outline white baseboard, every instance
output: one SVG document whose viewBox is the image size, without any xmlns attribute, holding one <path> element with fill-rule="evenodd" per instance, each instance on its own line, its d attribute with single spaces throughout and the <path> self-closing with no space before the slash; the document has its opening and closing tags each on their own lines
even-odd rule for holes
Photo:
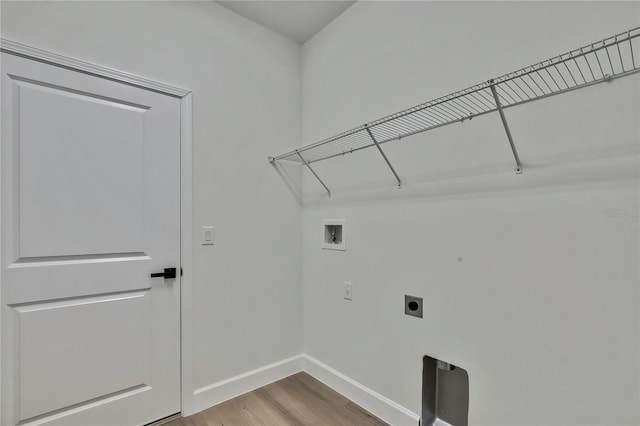
<svg viewBox="0 0 640 426">
<path fill-rule="evenodd" d="M 193 393 L 193 398 L 190 402 L 188 412 L 182 412 L 185 417 L 279 380 L 302 371 L 307 373 L 381 419 L 393 426 L 419 426 L 419 416 L 407 409 L 361 384 L 312 357 L 305 354 L 301 354 L 197 389 Z"/>
<path fill-rule="evenodd" d="M 303 370 L 310 375 L 386 422 L 393 426 L 415 426 L 419 425 L 419 416 L 402 406 L 370 389 L 323 363 L 308 355 L 304 354 L 301 356 L 303 360 Z"/>
<path fill-rule="evenodd" d="M 196 389 L 193 393 L 193 397 L 189 412 L 184 412 L 183 415 L 187 416 L 211 407 L 238 396 L 302 371 L 302 356 L 298 355 L 293 357 L 238 375 L 222 381 L 218 382 Z"/>
</svg>

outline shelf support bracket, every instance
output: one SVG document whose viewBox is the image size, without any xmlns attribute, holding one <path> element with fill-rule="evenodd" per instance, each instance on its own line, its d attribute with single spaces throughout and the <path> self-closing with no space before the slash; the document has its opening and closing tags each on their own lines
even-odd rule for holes
<svg viewBox="0 0 640 426">
<path fill-rule="evenodd" d="M 310 171 L 314 176 L 317 179 L 327 192 L 328 196 L 331 197 L 331 192 L 327 186 L 325 184 L 319 177 L 307 161 L 303 158 L 301 154 L 296 149 L 296 153 L 299 157 L 303 163 Z"/>
<path fill-rule="evenodd" d="M 400 178 L 396 172 L 394 168 L 388 159 L 386 155 L 375 138 L 368 125 L 365 124 L 364 127 L 369 135 L 371 139 L 382 156 L 388 166 L 395 177 L 397 181 L 398 188 L 402 188 L 402 182 Z"/>
<path fill-rule="evenodd" d="M 515 174 L 522 174 L 523 170 L 523 167 L 521 162 L 516 148 L 504 113 L 495 85 L 494 80 L 489 80 L 490 86 L 495 102 L 497 110 L 499 113 L 502 122 L 505 129 L 510 146 L 516 163 Z"/>
</svg>

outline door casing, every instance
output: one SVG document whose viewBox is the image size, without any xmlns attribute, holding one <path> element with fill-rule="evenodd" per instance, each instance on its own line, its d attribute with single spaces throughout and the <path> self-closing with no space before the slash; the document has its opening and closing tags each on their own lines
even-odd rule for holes
<svg viewBox="0 0 640 426">
<path fill-rule="evenodd" d="M 176 87 L 110 68 L 75 59 L 5 39 L 0 38 L 0 51 L 37 61 L 152 91 L 181 99 L 180 136 L 180 251 L 180 260 L 182 271 L 180 294 L 181 320 L 181 413 L 190 414 L 192 410 L 193 382 L 193 318 L 191 306 L 193 301 L 192 292 L 193 261 L 192 254 L 193 205 L 192 172 L 192 91 Z M 2 300 L 2 284 L 0 280 L 0 305 Z M 0 240 L 4 237 L 0 232 Z"/>
</svg>

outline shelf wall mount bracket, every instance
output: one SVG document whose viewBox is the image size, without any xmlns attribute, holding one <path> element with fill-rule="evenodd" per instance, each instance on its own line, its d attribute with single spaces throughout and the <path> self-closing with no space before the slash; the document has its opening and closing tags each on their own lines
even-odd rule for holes
<svg viewBox="0 0 640 426">
<path fill-rule="evenodd" d="M 298 150 L 296 150 L 296 153 L 300 159 L 303 163 L 309 170 L 324 188 L 326 191 L 329 197 L 331 197 L 331 192 L 329 188 L 326 185 L 320 178 L 313 169 L 307 161 L 306 161 Z"/>
<path fill-rule="evenodd" d="M 507 136 L 514 158 L 516 165 L 515 170 L 514 168 L 516 174 L 523 174 L 523 166 L 520 160 L 511 132 L 502 107 L 496 87 L 496 84 L 493 79 L 488 81 L 495 102 L 497 111 L 498 111 Z"/>
<path fill-rule="evenodd" d="M 388 166 L 396 179 L 398 188 L 402 188 L 402 181 L 398 175 L 396 171 L 388 159 L 386 155 L 380 146 L 378 142 L 367 124 L 365 124 L 364 127 L 368 134 Z"/>
</svg>

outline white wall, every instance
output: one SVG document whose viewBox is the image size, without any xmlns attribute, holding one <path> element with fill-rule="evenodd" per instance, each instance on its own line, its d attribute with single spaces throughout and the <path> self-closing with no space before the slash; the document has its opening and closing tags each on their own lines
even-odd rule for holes
<svg viewBox="0 0 640 426">
<path fill-rule="evenodd" d="M 193 90 L 194 214 L 194 292 L 195 340 L 193 358 L 194 390 L 301 353 L 301 215 L 299 202 L 267 161 L 267 157 L 300 143 L 300 49 L 298 45 L 243 18 L 212 2 L 3 2 L 1 6 L 1 35 L 5 38 Z M 215 225 L 215 246 L 200 246 L 198 228 L 203 225 Z M 289 170 L 293 182 L 299 181 L 299 170 Z"/>
<path fill-rule="evenodd" d="M 634 77 L 525 106 L 506 112 L 526 168 L 524 176 L 516 176 L 500 120 L 492 115 L 384 146 L 405 182 L 403 190 L 395 190 L 392 176 L 376 152 L 363 152 L 317 165 L 335 195 L 327 200 L 314 178 L 304 174 L 305 208 L 302 224 L 299 203 L 282 178 L 264 159 L 298 145 L 301 121 L 306 143 L 633 26 L 640 22 L 638 3 L 511 3 L 359 2 L 303 47 L 303 105 L 301 105 L 299 46 L 210 2 L 1 2 L 2 37 L 194 90 L 194 226 L 216 225 L 216 246 L 202 247 L 195 242 L 195 307 L 194 390 L 304 351 L 416 413 L 420 412 L 420 356 L 430 354 L 466 368 L 471 376 L 471 424 L 638 424 L 639 324 L 638 217 L 607 217 L 607 210 L 638 212 L 638 77 Z M 320 250 L 321 219 L 347 218 L 347 253 Z M 417 320 L 401 313 L 404 293 L 425 297 L 425 319 Z M 341 289 L 343 280 L 354 281 L 354 301 L 343 301 Z M 299 169 L 286 169 L 295 189 Z M 304 307 L 304 344 L 301 348 L 301 299 Z M 303 264 L 304 300 L 299 291 Z"/>
<path fill-rule="evenodd" d="M 639 282 L 638 165 L 640 77 L 635 76 L 509 110 L 506 114 L 525 166 L 524 174 L 517 177 L 506 137 L 497 115 L 485 116 L 383 146 L 406 184 L 399 191 L 378 152 L 362 152 L 316 164 L 318 173 L 333 191 L 329 200 L 311 174 L 304 175 L 304 352 L 419 414 L 420 410 L 421 357 L 426 353 L 469 370 L 471 425 L 630 425 L 639 423 Z M 358 2 L 303 47 L 303 143 L 310 143 L 393 112 L 460 89 L 640 24 L 640 3 L 629 3 Z M 322 219 L 346 219 L 347 252 L 321 251 Z M 425 312 L 423 320 L 403 315 L 403 294 L 425 297 Z M 353 281 L 353 302 L 342 300 L 342 282 Z M 627 211 L 634 217 L 609 217 L 608 210 Z"/>
</svg>

